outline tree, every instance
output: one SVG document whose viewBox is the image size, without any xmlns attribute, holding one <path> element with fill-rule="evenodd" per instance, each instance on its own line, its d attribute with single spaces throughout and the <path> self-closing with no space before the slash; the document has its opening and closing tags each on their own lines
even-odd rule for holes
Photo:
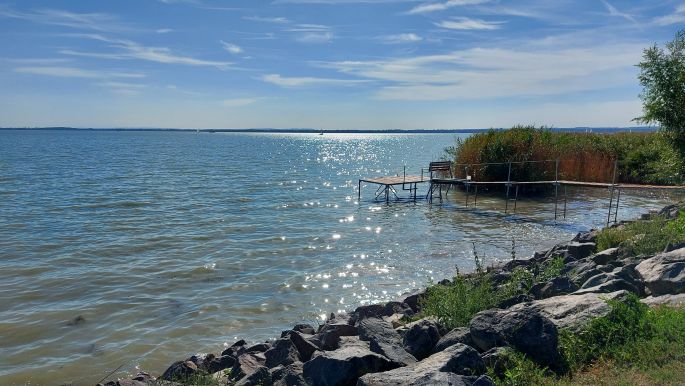
<svg viewBox="0 0 685 386">
<path fill-rule="evenodd" d="M 651 124 L 657 123 L 683 156 L 685 153 L 685 30 L 678 31 L 673 41 L 666 43 L 665 50 L 655 45 L 644 50 L 643 59 L 638 66 L 640 70 L 639 80 L 644 89 L 639 97 L 643 100 L 643 116 L 635 119 L 640 123 Z"/>
</svg>

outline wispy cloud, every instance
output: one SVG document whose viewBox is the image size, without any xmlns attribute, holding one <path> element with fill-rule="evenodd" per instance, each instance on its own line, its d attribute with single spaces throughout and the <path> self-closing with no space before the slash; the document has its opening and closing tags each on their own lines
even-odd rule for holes
<svg viewBox="0 0 685 386">
<path fill-rule="evenodd" d="M 27 12 L 16 11 L 9 8 L 0 8 L 0 17 L 19 19 L 41 24 L 53 25 L 85 30 L 89 30 L 101 32 L 107 32 L 133 30 L 132 28 L 121 23 L 115 16 L 104 13 L 78 13 L 60 10 L 48 9 L 44 9 Z"/>
<path fill-rule="evenodd" d="M 106 78 L 141 78 L 145 77 L 145 74 L 138 73 L 118 72 L 108 72 L 87 70 L 75 67 L 59 66 L 22 66 L 22 67 L 13 68 L 15 72 L 22 73 L 55 77 L 74 78 L 99 79 Z"/>
<path fill-rule="evenodd" d="M 295 40 L 302 43 L 309 43 L 316 44 L 327 43 L 333 40 L 334 36 L 329 26 L 316 24 L 298 24 L 284 31 L 297 33 Z"/>
<path fill-rule="evenodd" d="M 261 80 L 265 82 L 288 88 L 319 86 L 348 86 L 370 82 L 367 80 L 359 80 L 337 79 L 310 77 L 284 77 L 278 74 L 269 74 L 261 76 Z"/>
<path fill-rule="evenodd" d="M 220 41 L 224 49 L 228 52 L 232 54 L 240 54 L 244 52 L 244 50 L 239 46 L 235 44 L 229 43 L 224 41 Z"/>
<path fill-rule="evenodd" d="M 440 2 L 426 3 L 416 6 L 407 12 L 407 14 L 421 14 L 434 12 L 446 10 L 453 7 L 469 5 L 474 5 L 486 3 L 491 0 L 447 0 L 449 1 Z"/>
<path fill-rule="evenodd" d="M 385 84 L 377 93 L 376 98 L 394 100 L 438 100 L 494 98 L 521 96 L 553 95 L 609 88 L 634 82 L 634 63 L 638 62 L 642 51 L 642 44 L 618 44 L 587 47 L 559 49 L 520 47 L 516 49 L 475 48 L 443 54 L 377 61 L 353 61 L 326 63 L 319 65 L 359 78 L 373 80 Z"/>
<path fill-rule="evenodd" d="M 601 0 L 604 5 L 607 9 L 609 13 L 610 16 L 618 17 L 623 18 L 634 23 L 638 23 L 637 22 L 634 16 L 624 12 L 619 11 L 618 9 L 607 1 L 605 0 Z"/>
<path fill-rule="evenodd" d="M 118 60 L 128 60 L 135 59 L 159 63 L 170 64 L 177 64 L 195 66 L 212 66 L 221 69 L 226 69 L 232 63 L 217 61 L 207 60 L 174 54 L 169 48 L 163 47 L 153 47 L 145 46 L 133 41 L 129 40 L 109 38 L 98 34 L 79 34 L 74 36 L 87 38 L 108 43 L 110 48 L 114 48 L 119 50 L 119 52 L 111 53 L 106 53 L 86 52 L 70 50 L 61 50 L 60 53 L 67 55 Z"/>
<path fill-rule="evenodd" d="M 205 2 L 201 0 L 159 0 L 159 2 L 166 4 L 182 4 L 191 6 L 202 9 L 211 10 L 228 11 L 232 11 L 241 10 L 241 8 L 233 7 L 229 7 L 215 6 L 209 3 Z"/>
<path fill-rule="evenodd" d="M 259 98 L 234 98 L 232 99 L 226 99 L 221 102 L 222 105 L 228 107 L 242 107 L 253 104 L 259 101 Z"/>
<path fill-rule="evenodd" d="M 494 22 L 486 21 L 479 19 L 470 18 L 464 17 L 460 17 L 449 20 L 445 20 L 435 23 L 436 26 L 447 29 L 456 30 L 495 30 L 501 28 L 502 22 Z"/>
<path fill-rule="evenodd" d="M 423 40 L 423 38 L 414 33 L 401 33 L 403 34 L 386 35 L 378 37 L 377 39 L 384 43 L 392 44 L 411 43 L 418 42 Z"/>
<path fill-rule="evenodd" d="M 290 20 L 284 17 L 269 17 L 251 16 L 247 16 L 242 18 L 245 20 L 259 22 L 269 23 L 282 24 L 287 24 L 291 22 Z"/>
<path fill-rule="evenodd" d="M 654 19 L 654 24 L 661 26 L 666 26 L 676 24 L 685 23 L 685 4 L 681 4 L 675 9 L 673 13 L 663 16 Z"/>
<path fill-rule="evenodd" d="M 121 82 L 110 81 L 106 82 L 101 82 L 96 84 L 102 87 L 113 93 L 124 95 L 135 95 L 140 94 L 143 89 L 147 88 L 147 85 L 141 84 Z"/>
<path fill-rule="evenodd" d="M 168 33 L 173 32 L 173 29 L 165 28 L 161 28 L 163 29 L 157 29 L 155 32 L 159 34 L 164 34 Z"/>
</svg>

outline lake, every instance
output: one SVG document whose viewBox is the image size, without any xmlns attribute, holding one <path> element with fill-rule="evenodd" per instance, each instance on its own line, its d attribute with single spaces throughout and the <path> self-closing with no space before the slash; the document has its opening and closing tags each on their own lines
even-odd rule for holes
<svg viewBox="0 0 685 386">
<path fill-rule="evenodd" d="M 443 156 L 443 148 L 454 144 L 458 134 L 260 134 L 167 132 L 0 131 L 0 379 L 2 384 L 94 384 L 121 365 L 118 376 L 145 370 L 160 374 L 170 363 L 197 352 L 217 352 L 240 337 L 255 341 L 274 337 L 297 322 L 316 323 L 328 313 L 395 298 L 403 293 L 454 275 L 456 266 L 465 271 L 473 269 L 473 249 L 488 263 L 511 258 L 512 250 L 519 258 L 572 237 L 575 233 L 605 224 L 608 201 L 607 190 L 569 190 L 567 218 L 554 221 L 553 198 L 519 200 L 516 215 L 504 215 L 502 194 L 480 195 L 477 208 L 465 208 L 463 193 L 452 190 L 443 203 L 420 201 L 374 202 L 374 187 L 365 186 L 361 201 L 357 202 L 357 181 L 362 177 L 402 174 L 404 166 L 412 174 Z M 622 194 L 619 219 L 628 219 L 665 204 L 667 196 Z"/>
</svg>

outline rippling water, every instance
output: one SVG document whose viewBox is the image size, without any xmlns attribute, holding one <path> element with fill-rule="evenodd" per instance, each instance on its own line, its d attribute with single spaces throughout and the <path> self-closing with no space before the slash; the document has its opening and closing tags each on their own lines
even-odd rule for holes
<svg viewBox="0 0 685 386">
<path fill-rule="evenodd" d="M 454 274 L 456 265 L 465 270 L 472 268 L 472 245 L 487 261 L 510 258 L 513 237 L 517 255 L 524 256 L 588 228 L 601 226 L 606 219 L 607 193 L 601 190 L 570 190 L 568 219 L 554 222 L 552 200 L 520 200 L 517 215 L 504 216 L 501 195 L 480 196 L 477 210 L 463 207 L 464 195 L 453 191 L 442 205 L 406 202 L 374 203 L 372 186 L 364 187 L 362 201 L 357 203 L 357 178 L 401 173 L 404 165 L 413 172 L 442 156 L 443 148 L 454 143 L 455 135 L 310 135 L 206 134 L 154 132 L 36 132 L 0 131 L 0 384 L 93 384 L 121 365 L 120 376 L 142 369 L 160 373 L 172 361 L 198 351 L 216 352 L 239 336 L 259 340 L 276 336 L 283 329 L 299 321 L 314 323 L 329 311 L 348 310 L 365 303 L 391 299 L 400 294 Z M 664 204 L 666 196 L 623 196 L 619 218 L 626 219 Z"/>
</svg>

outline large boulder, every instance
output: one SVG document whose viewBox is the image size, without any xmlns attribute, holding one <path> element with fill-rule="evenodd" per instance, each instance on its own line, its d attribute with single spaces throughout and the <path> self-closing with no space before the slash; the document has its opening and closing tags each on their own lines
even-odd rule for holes
<svg viewBox="0 0 685 386">
<path fill-rule="evenodd" d="M 596 244 L 592 242 L 571 242 L 566 245 L 566 252 L 564 256 L 566 260 L 571 261 L 582 259 L 587 257 L 593 254 L 596 249 Z"/>
<path fill-rule="evenodd" d="M 539 312 L 532 310 L 510 310 L 489 310 L 478 313 L 471 321 L 469 326 L 472 340 L 477 348 L 483 351 L 489 350 L 495 347 L 510 346 L 524 353 L 537 362 L 555 368 L 559 363 L 560 355 L 558 349 L 558 331 L 553 322 Z"/>
<path fill-rule="evenodd" d="M 237 358 L 231 370 L 229 379 L 233 381 L 237 381 L 249 376 L 263 368 L 267 368 L 264 365 L 266 361 L 263 353 L 244 353 Z"/>
<path fill-rule="evenodd" d="M 642 261 L 635 269 L 643 281 L 649 294 L 654 296 L 685 293 L 685 248 L 681 248 L 670 252 L 658 254 L 651 258 Z"/>
<path fill-rule="evenodd" d="M 469 329 L 465 327 L 460 327 L 452 330 L 445 335 L 441 337 L 433 349 L 433 352 L 436 353 L 444 350 L 449 347 L 460 343 L 471 346 L 473 345 Z"/>
<path fill-rule="evenodd" d="M 415 291 L 405 296 L 402 302 L 410 307 L 412 311 L 416 313 L 420 311 L 420 306 L 422 302 L 426 295 L 425 289 L 419 291 Z"/>
<path fill-rule="evenodd" d="M 287 366 L 279 366 L 271 370 L 270 370 L 273 386 L 308 386 L 302 374 L 303 370 L 301 362 L 297 362 Z"/>
<path fill-rule="evenodd" d="M 382 355 L 395 362 L 406 365 L 417 362 L 415 358 L 403 348 L 403 339 L 390 323 L 384 320 L 376 318 L 367 318 L 361 320 L 358 325 L 359 336 L 361 340 L 368 341 L 371 351 Z"/>
<path fill-rule="evenodd" d="M 184 361 L 178 361 L 174 363 L 168 368 L 164 372 L 160 377 L 161 380 L 170 381 L 183 381 L 188 379 L 200 373 L 201 371 L 198 367 L 196 363 L 191 360 L 186 360 Z"/>
<path fill-rule="evenodd" d="M 409 385 L 413 386 L 424 385 L 472 385 L 476 378 L 469 375 L 481 375 L 485 370 L 485 364 L 476 350 L 469 346 L 461 344 L 456 344 L 417 363 L 412 365 L 381 373 L 367 374 L 359 379 L 358 386 L 384 386 Z"/>
<path fill-rule="evenodd" d="M 626 298 L 628 291 L 618 291 L 610 293 L 592 293 L 563 295 L 516 305 L 507 310 L 525 312 L 534 311 L 539 312 L 548 318 L 556 325 L 558 329 L 567 328 L 576 329 L 586 325 L 589 320 L 606 315 L 610 310 L 606 300 L 621 299 Z"/>
<path fill-rule="evenodd" d="M 271 348 L 264 352 L 265 359 L 265 367 L 272 368 L 281 365 L 288 365 L 300 360 L 299 352 L 292 340 L 289 338 L 283 338 L 276 341 Z"/>
<path fill-rule="evenodd" d="M 427 357 L 432 353 L 433 349 L 441 337 L 440 333 L 440 329 L 437 323 L 429 319 L 422 319 L 412 324 L 410 328 L 406 332 L 404 336 L 403 343 L 404 349 L 415 357 L 417 360 L 421 360 Z"/>
<path fill-rule="evenodd" d="M 599 293 L 609 293 L 621 290 L 625 290 L 642 296 L 644 292 L 643 285 L 634 269 L 637 264 L 633 263 L 614 268 L 611 272 L 602 272 L 587 279 L 582 285 L 580 290 L 575 293 L 580 294 L 592 292 Z"/>
<path fill-rule="evenodd" d="M 256 367 L 255 371 L 247 375 L 234 384 L 234 386 L 271 386 L 272 384 L 271 374 L 267 368 L 263 366 L 261 366 L 257 368 Z"/>
<path fill-rule="evenodd" d="M 304 364 L 303 373 L 304 377 L 314 385 L 327 386 L 334 386 L 355 385 L 358 378 L 365 374 L 392 370 L 402 365 L 392 361 L 385 357 L 370 350 L 369 344 L 356 337 L 342 337 L 341 342 L 341 347 L 334 351 L 327 351 L 316 353 L 312 359 Z"/>
<path fill-rule="evenodd" d="M 307 339 L 308 337 L 301 333 L 293 330 L 294 331 L 288 331 L 284 338 L 288 338 L 292 341 L 296 348 L 299 354 L 299 358 L 304 362 L 308 361 L 312 357 L 313 353 L 317 351 L 318 347 Z"/>
<path fill-rule="evenodd" d="M 598 265 L 605 265 L 613 261 L 617 260 L 620 256 L 620 252 L 619 248 L 610 248 L 603 251 L 599 252 L 589 258 Z"/>
<path fill-rule="evenodd" d="M 338 349 L 341 338 L 345 336 L 354 336 L 358 335 L 358 331 L 357 327 L 350 325 L 345 320 L 339 321 L 334 320 L 325 324 L 322 329 L 317 335 L 321 343 L 321 348 L 324 350 L 333 350 Z"/>
<path fill-rule="evenodd" d="M 676 307 L 680 308 L 685 307 L 685 293 L 681 294 L 673 295 L 663 295 L 655 297 L 651 296 L 641 299 L 642 302 L 650 306 L 663 306 Z"/>
<path fill-rule="evenodd" d="M 351 323 L 353 324 L 367 318 L 376 318 L 389 317 L 395 314 L 401 314 L 407 316 L 413 315 L 414 311 L 408 304 L 402 302 L 392 301 L 384 304 L 376 304 L 361 306 L 354 310 L 351 316 Z"/>
</svg>

